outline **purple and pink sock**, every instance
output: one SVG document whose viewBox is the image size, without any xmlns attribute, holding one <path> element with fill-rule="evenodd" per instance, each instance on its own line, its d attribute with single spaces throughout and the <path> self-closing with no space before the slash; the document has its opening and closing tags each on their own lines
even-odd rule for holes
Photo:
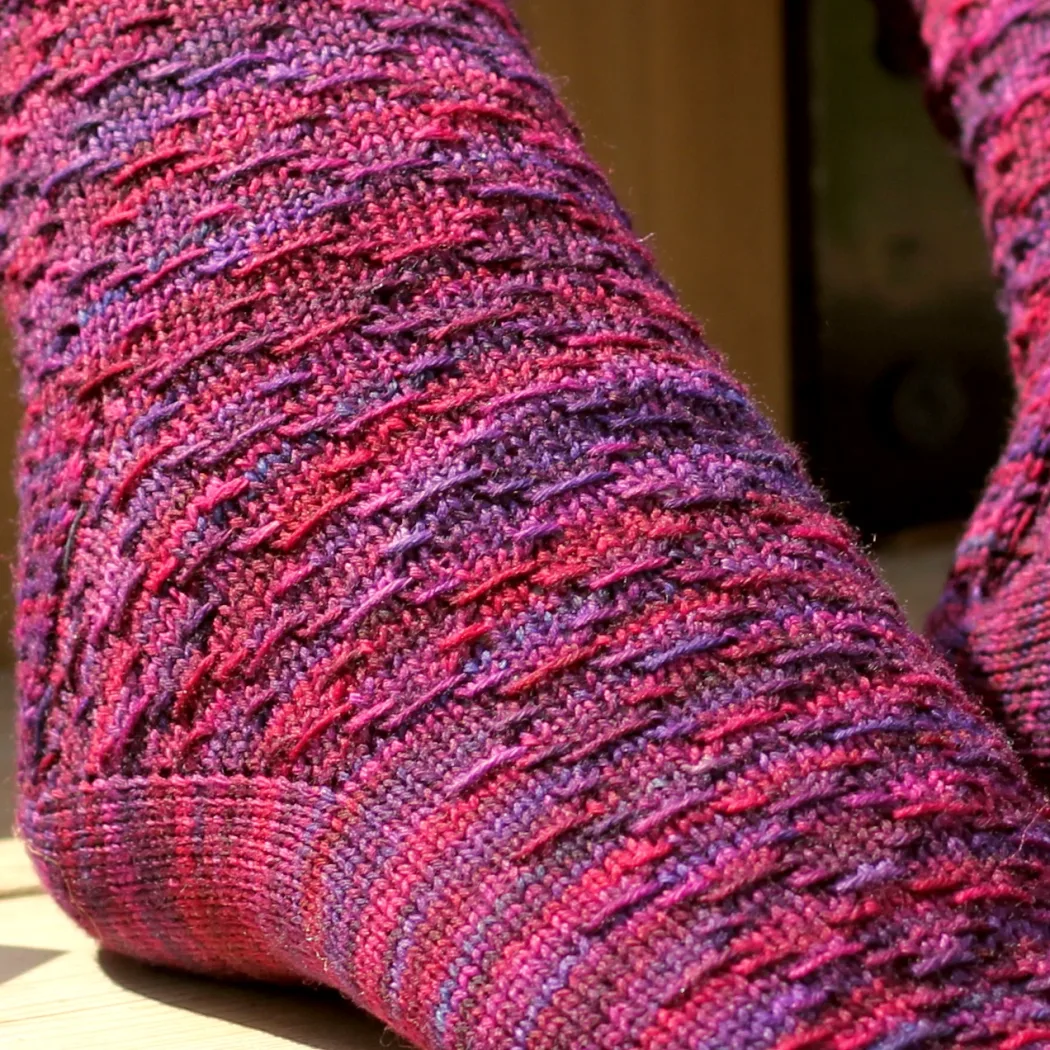
<svg viewBox="0 0 1050 1050">
<path fill-rule="evenodd" d="M 4 4 L 0 27 L 0 264 L 26 405 L 18 463 L 22 539 L 18 575 L 20 827 L 44 880 L 61 905 L 109 948 L 194 971 L 330 984 L 427 1050 L 906 1050 L 1050 1047 L 1050 824 L 1013 748 L 928 642 L 915 635 L 853 539 L 658 275 L 500 0 L 131 0 Z M 1029 755 L 1047 755 L 1040 724 L 1050 633 L 1041 613 L 1048 422 L 1044 208 L 1050 208 L 1050 7 L 992 1 L 925 5 L 932 86 L 957 117 L 1002 275 L 1022 393 L 1015 434 L 965 544 L 937 632 L 1001 707 Z"/>
</svg>

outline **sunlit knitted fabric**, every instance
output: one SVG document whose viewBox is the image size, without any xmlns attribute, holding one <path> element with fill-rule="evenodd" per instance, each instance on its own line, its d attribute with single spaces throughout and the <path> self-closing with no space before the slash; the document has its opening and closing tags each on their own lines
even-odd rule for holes
<svg viewBox="0 0 1050 1050">
<path fill-rule="evenodd" d="M 1009 727 L 1016 744 L 1043 776 L 1050 773 L 1050 519 L 1046 513 L 1050 488 L 1050 2 L 930 0 L 923 6 L 923 34 L 930 50 L 928 76 L 938 110 L 957 141 L 962 158 L 972 170 L 1007 319 L 1011 358 L 1017 382 L 1017 408 L 1008 444 L 963 538 L 947 591 L 930 624 L 933 637 L 956 659 L 966 683 L 987 697 Z"/>
<path fill-rule="evenodd" d="M 41 873 L 61 905 L 112 949 L 193 970 L 332 984 L 425 1048 L 564 1050 L 1050 1047 L 1050 837 L 1011 751 L 905 621 L 864 558 L 658 276 L 497 0 L 126 0 L 4 4 L 0 30 L 2 256 L 26 409 L 18 469 L 22 533 L 18 587 L 20 825 Z"/>
</svg>

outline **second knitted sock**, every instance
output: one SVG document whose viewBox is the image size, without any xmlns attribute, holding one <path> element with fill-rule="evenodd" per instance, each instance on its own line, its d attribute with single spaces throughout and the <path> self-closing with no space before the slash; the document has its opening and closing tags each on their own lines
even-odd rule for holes
<svg viewBox="0 0 1050 1050">
<path fill-rule="evenodd" d="M 932 0 L 921 7 L 924 35 L 930 50 L 928 76 L 937 106 L 973 174 L 1007 319 L 1011 359 L 1017 383 L 1017 407 L 1009 441 L 961 543 L 949 585 L 930 625 L 934 639 L 954 658 L 967 684 L 986 697 L 1008 726 L 1018 748 L 1042 775 L 1050 775 L 1050 380 L 1050 4 L 1001 0 L 964 3 Z"/>
</svg>

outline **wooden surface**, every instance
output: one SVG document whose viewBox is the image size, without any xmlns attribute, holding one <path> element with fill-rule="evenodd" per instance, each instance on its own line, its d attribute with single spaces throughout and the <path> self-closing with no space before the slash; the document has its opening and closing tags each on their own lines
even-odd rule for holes
<svg viewBox="0 0 1050 1050">
<path fill-rule="evenodd" d="M 0 839 L 0 1046 L 5 1050 L 260 1050 L 309 1046 L 319 1050 L 391 1050 L 406 1045 L 399 1038 L 333 994 L 255 985 L 234 985 L 162 971 L 98 950 L 97 945 L 62 913 L 41 890 L 20 843 Z"/>
</svg>

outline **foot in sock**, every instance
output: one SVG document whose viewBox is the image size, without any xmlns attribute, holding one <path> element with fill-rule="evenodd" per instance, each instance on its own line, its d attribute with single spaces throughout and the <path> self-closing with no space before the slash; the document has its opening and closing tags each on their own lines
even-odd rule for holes
<svg viewBox="0 0 1050 1050">
<path fill-rule="evenodd" d="M 972 173 L 999 280 L 1017 389 L 1017 407 L 1008 443 L 961 542 L 949 585 L 930 623 L 931 635 L 956 663 L 966 684 L 987 698 L 1040 779 L 1050 775 L 1050 461 L 1050 95 L 1050 4 L 1025 2 L 964 3 L 930 0 L 923 9 L 923 31 L 929 50 L 928 77 L 936 105 Z"/>
<path fill-rule="evenodd" d="M 22 532 L 18 586 L 20 826 L 42 875 L 60 904 L 111 949 L 191 970 L 332 985 L 425 1048 L 776 1048 L 780 1050 L 1050 1046 L 1050 836 L 1012 751 L 904 619 L 851 538 L 657 276 L 498 0 L 69 2 L 7 5 L 0 30 L 2 256 L 26 409 L 18 469 Z"/>
</svg>

